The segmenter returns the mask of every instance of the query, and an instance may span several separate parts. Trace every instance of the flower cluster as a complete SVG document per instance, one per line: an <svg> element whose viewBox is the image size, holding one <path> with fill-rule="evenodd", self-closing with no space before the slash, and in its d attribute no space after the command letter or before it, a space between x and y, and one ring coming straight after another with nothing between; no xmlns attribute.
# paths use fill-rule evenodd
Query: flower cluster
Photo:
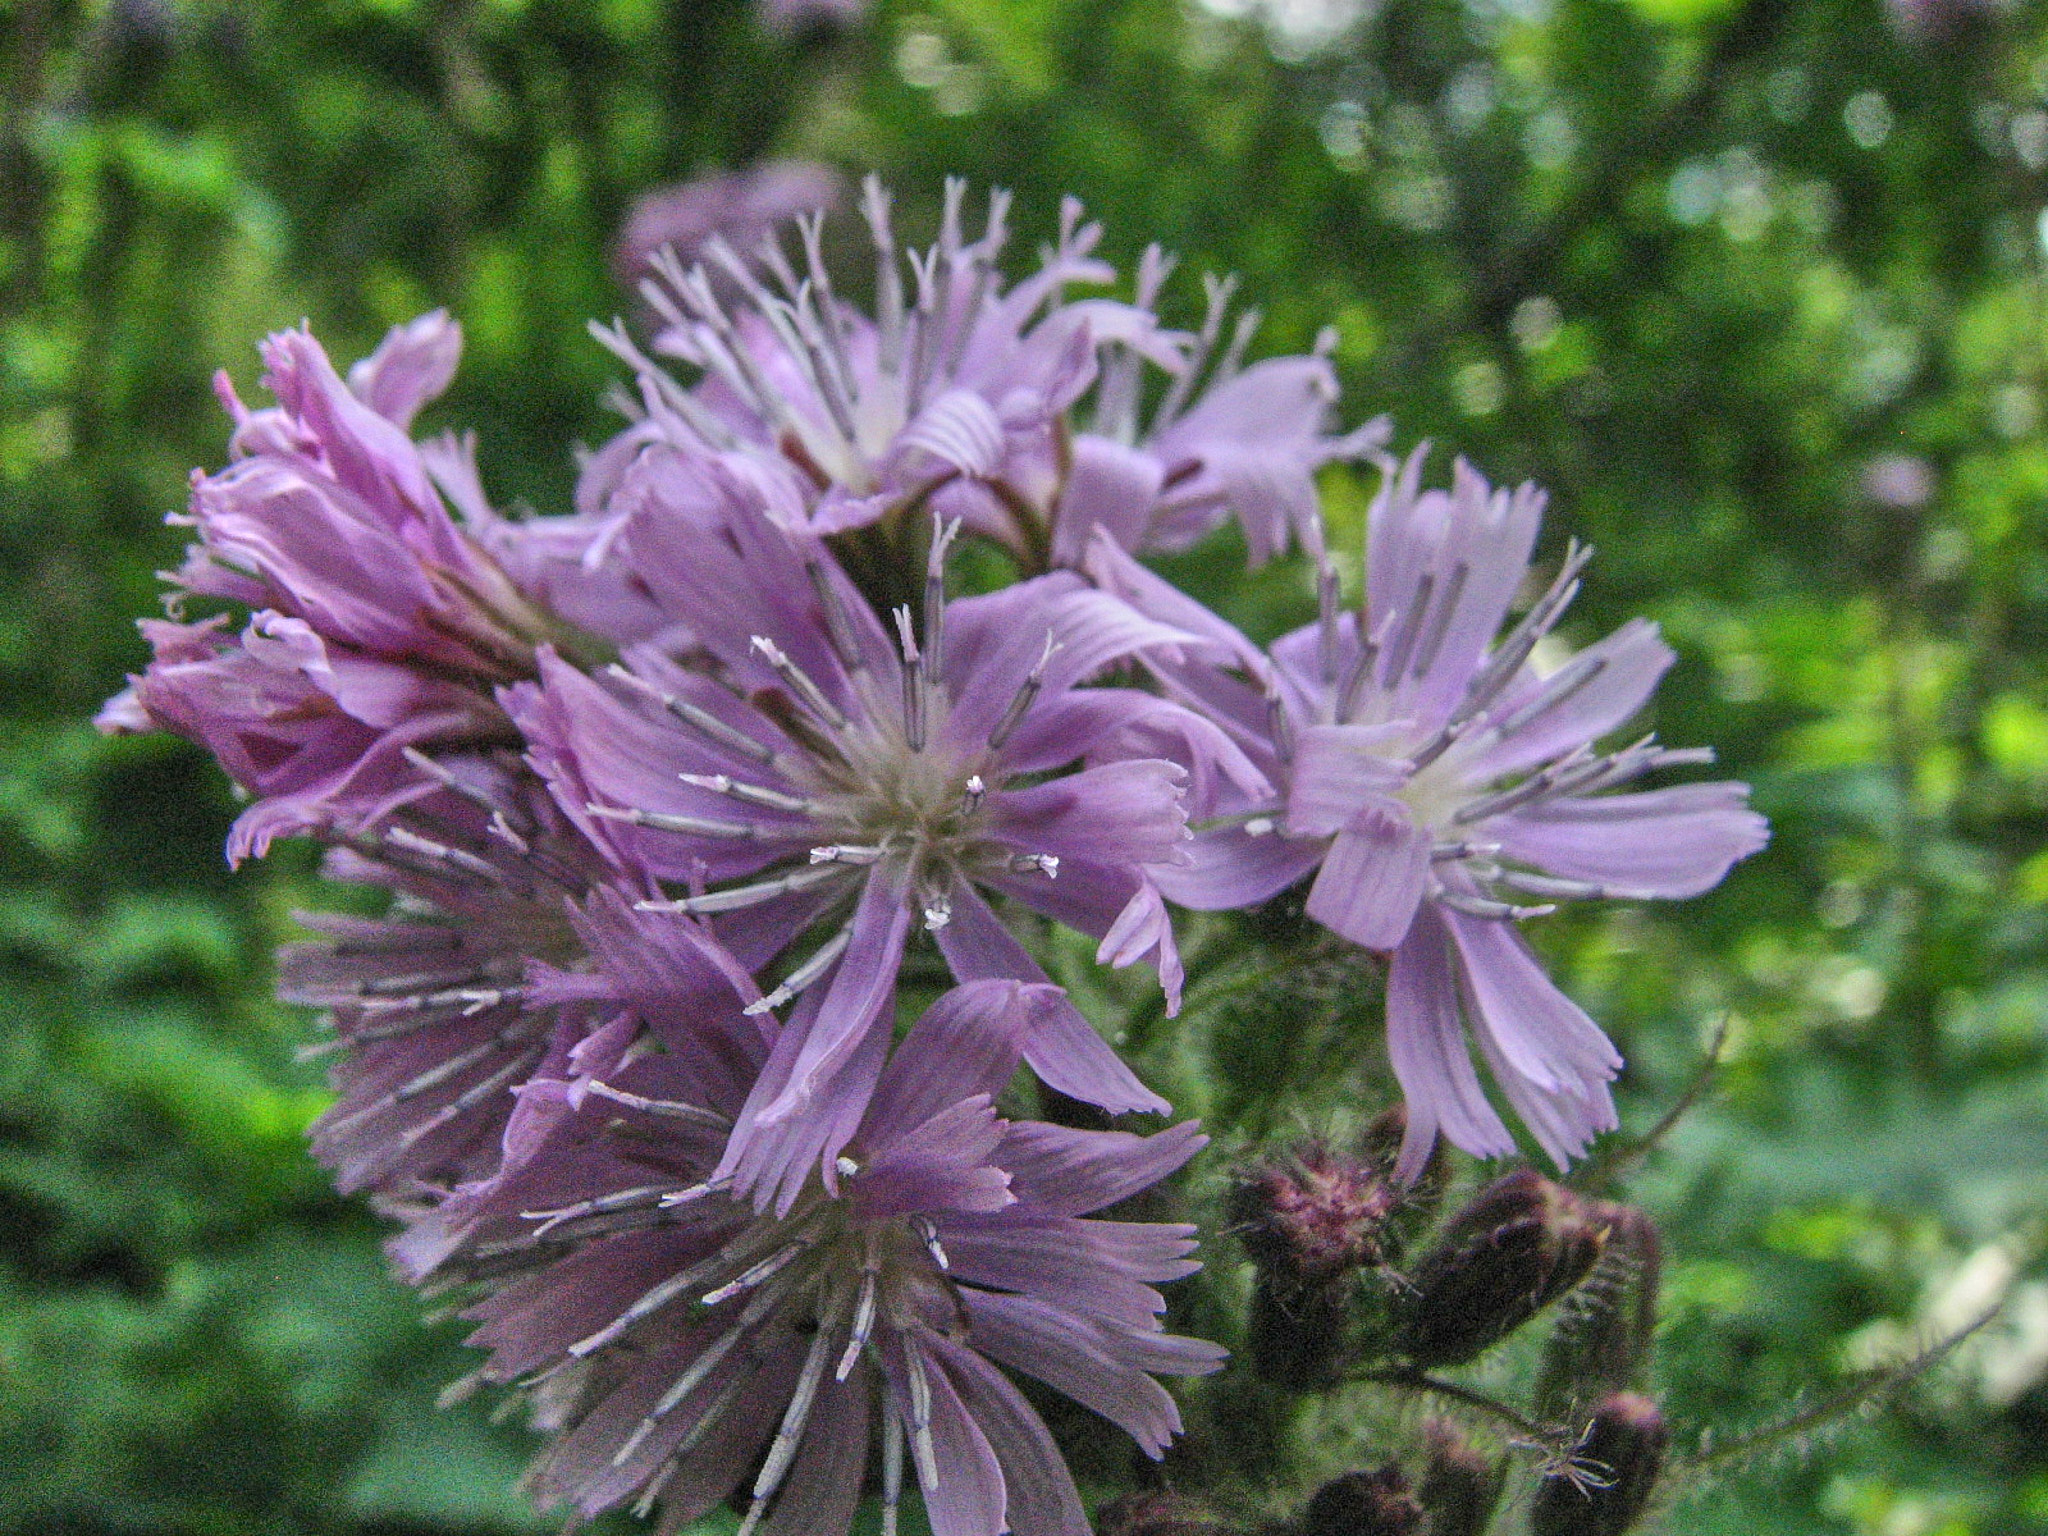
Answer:
<svg viewBox="0 0 2048 1536"><path fill-rule="evenodd" d="M1180 1425L1161 1378L1214 1370L1222 1351L1163 1331L1160 1284L1191 1271L1192 1227L1097 1216L1171 1175L1204 1143L1192 1122L1144 1133L1033 1120L1033 1093L1112 1116L1169 1110L1033 955L1045 922L1087 935L1103 965L1148 964L1175 1012L1184 986L1171 909L1247 909L1299 883L1330 942L1386 955L1389 1055L1408 1099L1405 1143L1375 1177L1376 1211L1417 1179L1439 1135L1483 1157L1515 1146L1480 1084L1468 1040L1535 1141L1562 1164L1612 1123L1613 1047L1544 974L1518 930L1565 899L1680 897L1707 889L1766 836L1735 783L1618 789L1703 753L1600 743L1643 706L1672 653L1640 622L1572 655L1554 634L1586 561L1575 547L1511 624L1535 554L1541 496L1493 490L1461 463L1448 491L1422 488L1423 457L1386 458L1387 424L1337 431L1330 350L1246 362L1257 322L1219 282L1192 331L1158 315L1171 261L1149 250L1124 295L1075 205L1034 274L1008 279L1003 196L971 236L963 188L949 187L933 244L903 249L889 198L871 182L860 215L875 256L869 305L828 259L822 214L742 249L691 216L632 246L653 333L598 332L633 374L622 432L586 458L573 512L514 520L491 507L470 439L415 440L411 421L453 378L461 336L440 313L401 327L344 378L304 331L265 344L267 410L220 389L235 426L228 467L195 477L171 620L144 624L155 656L101 724L178 732L212 750L248 800L229 841L237 861L290 834L322 841L331 880L382 894L381 916L315 915L280 959L284 995L326 1010L338 1100L314 1130L315 1152L404 1225L392 1248L412 1279L459 1295L490 1358L465 1384L517 1392L549 1439L532 1487L584 1515L629 1503L677 1528L736 1496L747 1532L845 1532L875 1459L887 1530L911 1484L940 1536L1086 1532L1077 1490L1012 1371L1096 1411L1157 1457ZM1317 577L1319 620L1263 649L1140 563L1230 523L1254 564L1297 551ZM1317 474L1347 461L1379 471L1362 602L1345 608L1319 516ZM979 541L1019 574L973 591L959 552ZM763 192L732 227L751 241L778 201Z"/></svg>

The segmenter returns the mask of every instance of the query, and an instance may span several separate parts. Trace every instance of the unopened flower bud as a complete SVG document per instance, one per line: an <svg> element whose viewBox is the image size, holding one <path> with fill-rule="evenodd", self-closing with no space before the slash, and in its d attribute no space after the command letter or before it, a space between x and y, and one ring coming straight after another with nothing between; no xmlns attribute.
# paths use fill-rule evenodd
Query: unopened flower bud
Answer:
<svg viewBox="0 0 2048 1536"><path fill-rule="evenodd" d="M1255 1372L1263 1378L1301 1391L1328 1385L1335 1381L1346 1356L1351 1306L1361 1269L1382 1264L1386 1219L1399 1200L1399 1190L1368 1165L1313 1142L1283 1160L1254 1169L1240 1180L1232 1197L1232 1216L1257 1273L1247 1348Z"/></svg>
<svg viewBox="0 0 2048 1536"><path fill-rule="evenodd" d="M1603 1251L1592 1271L1565 1303L1547 1349L1537 1391L1538 1410L1553 1418L1567 1416L1580 1406L1636 1385L1647 1362L1654 1334L1661 1267L1661 1243L1648 1215L1633 1207L1595 1201L1588 1206L1589 1219L1607 1230Z"/></svg>
<svg viewBox="0 0 2048 1536"><path fill-rule="evenodd" d="M1408 1481L1397 1467L1390 1465L1373 1472L1353 1472L1325 1484L1312 1496L1303 1519L1303 1536L1418 1536L1423 1529L1424 1510L1411 1491Z"/></svg>
<svg viewBox="0 0 2048 1536"><path fill-rule="evenodd" d="M1661 1470L1669 1436L1663 1417L1653 1402L1638 1393L1614 1393L1599 1402L1585 1436L1566 1467L1550 1475L1539 1488L1531 1513L1531 1536L1623 1536L1643 1514Z"/></svg>
<svg viewBox="0 0 2048 1536"><path fill-rule="evenodd" d="M1430 1456L1418 1496L1429 1517L1429 1536L1483 1536L1502 1491L1504 1469L1497 1460L1482 1453L1449 1420L1433 1419L1423 1427Z"/></svg>
<svg viewBox="0 0 2048 1536"><path fill-rule="evenodd" d="M1148 1492L1125 1495L1102 1506L1096 1514L1095 1529L1097 1536L1235 1536L1231 1529L1213 1518L1204 1505L1172 1492Z"/></svg>
<svg viewBox="0 0 2048 1536"><path fill-rule="evenodd" d="M1491 1347L1580 1282L1600 1258L1606 1233L1575 1194L1526 1168L1494 1182L1456 1213L1410 1275L1411 1289L1404 1295L1392 1341L1393 1352L1424 1368L1463 1364Z"/></svg>
<svg viewBox="0 0 2048 1536"><path fill-rule="evenodd" d="M1395 1181L1400 1193L1399 1205L1385 1230L1382 1247L1386 1261L1398 1260L1403 1242L1428 1224L1437 1212L1450 1177L1450 1165L1441 1139L1435 1141L1421 1170L1405 1188ZM1397 1104L1375 1118L1361 1135L1360 1146L1363 1157L1392 1181L1407 1132L1408 1118L1406 1104Z"/></svg>

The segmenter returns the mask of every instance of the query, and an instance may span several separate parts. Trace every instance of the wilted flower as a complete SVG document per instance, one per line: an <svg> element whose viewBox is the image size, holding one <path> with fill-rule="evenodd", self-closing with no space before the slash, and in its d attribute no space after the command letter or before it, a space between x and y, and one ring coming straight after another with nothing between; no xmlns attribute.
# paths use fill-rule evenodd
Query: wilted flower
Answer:
<svg viewBox="0 0 2048 1536"><path fill-rule="evenodd" d="M742 1530L821 1536L845 1531L861 1493L871 1437L881 1434L884 1502L890 1523L909 1467L937 1536L1085 1536L1081 1505L1047 1430L993 1361L1031 1375L1114 1420L1155 1457L1179 1427L1176 1409L1151 1374L1207 1372L1222 1358L1214 1346L1161 1333L1156 1282L1189 1273L1190 1228L1081 1219L1158 1181L1202 1144L1191 1123L1149 1138L1003 1120L993 1106L1055 989L975 982L941 998L899 1045L826 1184L814 1178L785 1212L761 1216L714 1175L718 1143L742 1092L671 1054L640 1055L604 1082L535 1085L528 1093L557 1103L552 1144L499 1179L487 1197L495 1215L473 1228L440 1275L485 1285L474 1342L494 1351L479 1379L527 1387L539 1426L557 1437L531 1474L535 1492L589 1515L634 1498L679 1530L740 1488L752 1499ZM737 1042L751 1024L730 998L724 1039Z"/></svg>
<svg viewBox="0 0 2048 1536"><path fill-rule="evenodd" d="M902 608L892 637L821 545L742 507L718 529L650 516L627 534L651 590L692 621L705 656L680 666L641 650L605 684L550 662L543 688L508 695L568 811L689 892L658 906L707 917L747 967L761 967L823 918L840 924L819 950L797 961L761 1009L803 997L783 1037L787 1045L744 1116L727 1162L749 1168L748 1186L794 1193L813 1154L828 1163L858 1112L859 1082L846 1069L887 1021L896 972L914 924L928 931L958 978L1044 979L1044 973L980 893L992 890L1101 939L1100 958L1116 965L1151 956L1171 994L1178 992L1178 959L1151 873L1183 857L1185 761L1204 773L1221 736L1191 713L1143 693L1078 685L1136 650L1185 638L1065 573L1019 583L990 595L947 601L942 588L946 535L937 539L927 571L921 626ZM1027 1061L1049 1085L1112 1110L1165 1107L1065 1003L1024 1047ZM780 1150L768 1157L755 1141L777 1125Z"/></svg>
<svg viewBox="0 0 2048 1536"><path fill-rule="evenodd" d="M1530 1513L1531 1536L1621 1536L1636 1525L1647 1507L1663 1464L1670 1434L1657 1405L1638 1393L1616 1393L1603 1400L1595 1410L1587 1433L1573 1451L1568 1465L1547 1477L1539 1489Z"/></svg>
<svg viewBox="0 0 2048 1536"><path fill-rule="evenodd" d="M1621 1060L1600 1029L1549 981L1515 928L1563 900L1677 898L1708 890L1768 836L1741 783L1708 783L1629 794L1603 794L1662 767L1711 761L1709 751L1663 749L1651 735L1606 753L1593 745L1641 708L1673 658L1652 624L1637 619L1543 676L1529 662L1574 595L1588 553L1573 546L1549 588L1497 643L1494 638L1527 571L1543 503L1536 490L1495 491L1461 461L1451 491L1419 491L1420 452L1387 482L1370 510L1365 600L1360 613L1339 610L1334 571L1323 572L1321 620L1276 642L1269 656L1100 538L1090 559L1099 581L1156 619L1204 636L1204 648L1146 655L1171 688L1231 731L1272 783L1269 795L1220 800L1187 868L1160 873L1167 897L1195 908L1237 908L1266 898L1313 872L1307 913L1354 943L1392 953L1388 990L1388 1050L1410 1107L1401 1176L1418 1172L1439 1129L1477 1156L1505 1155L1514 1145L1473 1071L1462 1027L1468 1025L1505 1095L1544 1149L1561 1165L1616 1122L1607 1086Z"/></svg>

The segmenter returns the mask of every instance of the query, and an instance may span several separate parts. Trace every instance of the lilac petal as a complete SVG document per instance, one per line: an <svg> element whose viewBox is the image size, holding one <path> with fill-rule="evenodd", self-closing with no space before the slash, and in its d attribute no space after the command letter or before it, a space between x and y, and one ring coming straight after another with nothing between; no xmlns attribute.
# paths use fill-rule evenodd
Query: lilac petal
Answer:
<svg viewBox="0 0 2048 1536"><path fill-rule="evenodd" d="M1167 1112L1171 1105L1144 1086L1065 996L1042 1013L1039 1026L1025 1046L1024 1059L1047 1085L1115 1113L1137 1110ZM962 881L953 892L952 919L934 935L956 978L964 981L993 978L1046 982L1045 972L970 886Z"/></svg>
<svg viewBox="0 0 2048 1536"><path fill-rule="evenodd" d="M1010 740L1003 757L1010 772L1024 774L1047 771L1081 759L1095 765L1129 759L1162 759L1185 767L1189 776L1189 804L1205 808L1229 793L1264 800L1275 798L1271 782L1225 729L1185 706L1131 689L1096 687L1069 693L1034 709Z"/></svg>
<svg viewBox="0 0 2048 1536"><path fill-rule="evenodd" d="M1523 1079L1538 1089L1585 1094L1615 1077L1623 1061L1599 1027L1549 980L1519 934L1503 922L1448 912L1442 914L1457 944L1472 999L1476 1032L1493 1041L1509 1070L1506 1076Z"/></svg>
<svg viewBox="0 0 2048 1536"><path fill-rule="evenodd" d="M956 1276L969 1283L1034 1296L1063 1307L1137 1329L1152 1329L1164 1308L1164 1298L1151 1285L1188 1276L1201 1266L1186 1256L1193 1248L1192 1226L1049 1217L1025 1214L1014 1206L994 1216L951 1215L941 1222L941 1233Z"/></svg>
<svg viewBox="0 0 2048 1536"><path fill-rule="evenodd" d="M1116 1357L1110 1342L1118 1336L1080 1316L1032 1297L963 1290L975 1346L989 1356L1040 1381L1123 1428L1151 1458L1157 1459L1182 1425L1172 1397L1145 1371Z"/></svg>
<svg viewBox="0 0 2048 1536"><path fill-rule="evenodd" d="M1204 659L1217 666L1236 666L1254 678L1263 676L1267 662L1258 647L1226 621L1141 564L1105 534L1095 537L1088 552L1087 574L1105 590L1112 592L1152 619L1197 638L1204 645Z"/></svg>
<svg viewBox="0 0 2048 1536"><path fill-rule="evenodd" d="M1514 1150L1514 1141L1481 1089L1461 1025L1458 981L1451 968L1448 937L1433 905L1420 910L1407 937L1394 952L1387 982L1387 1032L1389 1057L1407 1104L1407 1128L1396 1167L1396 1178L1410 1184L1421 1174L1439 1129L1456 1145L1477 1157L1505 1156Z"/></svg>
<svg viewBox="0 0 2048 1536"><path fill-rule="evenodd" d="M1364 801L1383 803L1400 789L1409 774L1407 764L1398 757L1396 744L1411 734L1403 721L1373 726L1314 725L1299 731L1289 788L1286 821L1291 836L1328 836L1346 827Z"/></svg>
<svg viewBox="0 0 2048 1536"><path fill-rule="evenodd" d="M879 865L869 875L851 921L851 937L845 952L834 968L831 983L792 1068L787 1088L752 1112L756 1122L772 1123L805 1113L860 1042L884 1022L892 1001L910 922L902 871Z"/></svg>
<svg viewBox="0 0 2048 1536"><path fill-rule="evenodd" d="M1147 1137L1116 1131L1085 1131L1038 1122L1015 1122L1007 1128L992 1161L1012 1174L1012 1192L1033 1212L1059 1216L1081 1216L1103 1208L1151 1186L1186 1163L1208 1140L1191 1120Z"/></svg>
<svg viewBox="0 0 2048 1536"><path fill-rule="evenodd" d="M1599 1134L1615 1129L1619 1121L1608 1088L1603 1081L1548 1090L1517 1074L1490 1033L1482 1026L1477 1032L1478 1044L1512 1109L1560 1171L1583 1154Z"/></svg>
<svg viewBox="0 0 2048 1536"><path fill-rule="evenodd" d="M1676 656L1661 640L1655 623L1637 618L1572 658L1576 666L1598 657L1602 669L1587 682L1485 751L1468 769L1473 780L1493 780L1549 762L1618 728L1643 707ZM1541 695L1542 681L1525 679L1490 712L1497 719L1506 719Z"/></svg>
<svg viewBox="0 0 2048 1536"><path fill-rule="evenodd" d="M1339 934L1369 949L1392 950L1409 931L1428 881L1433 837L1428 828L1416 824L1397 801L1361 804L1346 828L1337 834L1305 903L1308 916Z"/></svg>
<svg viewBox="0 0 2048 1536"><path fill-rule="evenodd" d="M1008 1528L1004 1517L1007 1495L1005 1480L997 1457L952 1383L949 1373L926 1364L931 1400L931 1435L938 1478L937 1487L924 1489L925 1510L934 1536L1000 1536ZM924 1350L930 1335L904 1337L905 1350Z"/></svg>
<svg viewBox="0 0 2048 1536"><path fill-rule="evenodd" d="M928 1007L895 1050L882 1075L864 1127L866 1139L877 1146L889 1144L952 1104L979 1095L993 1097L1007 1085L1021 1061L1026 1041L1063 997L1058 988L1006 980L969 981L953 988Z"/></svg>
<svg viewBox="0 0 2048 1536"><path fill-rule="evenodd" d="M986 400L971 390L955 389L942 393L923 408L897 439L901 449L920 451L970 477L986 478L994 474L1000 465L1005 442L1003 426Z"/></svg>
<svg viewBox="0 0 2048 1536"><path fill-rule="evenodd" d="M1167 1016L1176 1016L1179 1011L1186 972L1179 957L1169 916L1156 886L1144 882L1105 933L1096 953L1096 961L1118 969L1152 956L1165 995Z"/></svg>
<svg viewBox="0 0 2048 1536"><path fill-rule="evenodd" d="M1005 1484L1005 1519L1009 1530L1033 1536L1089 1536L1089 1527L1074 1482L1047 1428L1016 1388L973 1349L935 1335L929 1341L930 1352L942 1362L949 1381L996 1456Z"/></svg>
<svg viewBox="0 0 2048 1536"><path fill-rule="evenodd" d="M391 329L372 354L353 365L348 376L349 389L366 405L401 429L408 428L419 408L444 393L458 368L462 345L461 329L444 310L437 309Z"/></svg>
<svg viewBox="0 0 2048 1536"><path fill-rule="evenodd" d="M1156 759L1108 763L1022 789L1004 791L991 799L986 812L989 834L1023 851L1114 865L1135 865L1176 861L1186 839L1186 818L1181 802L1187 772L1176 763Z"/></svg>
<svg viewBox="0 0 2048 1536"><path fill-rule="evenodd" d="M979 1095L944 1109L871 1158L852 1184L851 1205L860 1220L875 1221L942 1212L993 1212L1014 1203L1006 1172L987 1163L1002 1136L1003 1126L986 1095Z"/></svg>
<svg viewBox="0 0 2048 1536"><path fill-rule="evenodd" d="M764 1536L845 1536L860 1502L869 1449L870 1386L858 1373L843 1383L826 1378L813 1405L797 1458L762 1528Z"/></svg>
<svg viewBox="0 0 2048 1536"><path fill-rule="evenodd" d="M1200 833L1187 845L1189 862L1177 867L1159 867L1146 872L1162 893L1176 904L1198 911L1235 910L1259 903L1287 889L1320 865L1326 846L1322 840L1285 837L1275 832L1255 836L1235 826Z"/></svg>
<svg viewBox="0 0 2048 1536"><path fill-rule="evenodd" d="M1725 781L1681 786L1641 793L1558 799L1489 822L1489 834L1499 839L1507 856L1563 878L1590 881L1617 897L1683 898L1697 895L1719 884L1733 864L1762 848L1770 835L1767 821L1747 806L1747 785Z"/></svg>
<svg viewBox="0 0 2048 1536"><path fill-rule="evenodd" d="M990 594L956 600L948 605L945 672L955 703L945 730L946 740L972 750L984 744L1027 679L1043 660L1040 697L1053 698L1112 664L1149 647L1174 647L1190 637L1144 616L1108 593L1089 589L1070 573L1061 572L1018 583ZM1055 649L1047 656L1048 639Z"/></svg>
<svg viewBox="0 0 2048 1536"><path fill-rule="evenodd" d="M1139 546L1158 499L1164 469L1157 457L1094 434L1076 435L1071 446L1072 462L1054 517L1053 563L1064 568L1081 567L1098 528L1116 545L1127 550Z"/></svg>

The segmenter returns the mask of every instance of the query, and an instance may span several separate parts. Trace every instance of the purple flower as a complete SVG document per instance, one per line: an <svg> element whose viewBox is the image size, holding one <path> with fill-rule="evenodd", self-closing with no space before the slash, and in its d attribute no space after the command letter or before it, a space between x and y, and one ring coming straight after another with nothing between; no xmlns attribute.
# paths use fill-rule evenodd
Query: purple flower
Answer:
<svg viewBox="0 0 2048 1536"><path fill-rule="evenodd" d="M549 662L542 685L507 695L567 811L639 867L688 890L660 908L708 919L748 968L762 967L823 920L833 924L822 947L796 960L759 1010L802 996L727 1155L747 1188L791 1198L813 1160L829 1162L860 1113L859 1058L885 1035L896 973L913 927L922 924L960 979L1045 977L981 894L990 890L1102 939L1102 957L1120 964L1150 956L1177 995L1179 966L1152 876L1182 859L1187 835L1180 800L1192 764L1200 781L1230 769L1259 782L1223 734L1185 709L1136 691L1078 686L1113 662L1188 638L1065 573L1026 581L990 595L947 601L942 587L943 536L929 561L921 627L902 608L891 637L819 542L784 532L744 503L720 525L704 525L673 506L627 534L650 587L674 612L691 614L701 652L678 664L644 648L602 682ZM1024 1046L1026 1059L1050 1085L1115 1110L1164 1108L1068 1004Z"/></svg>
<svg viewBox="0 0 2048 1536"><path fill-rule="evenodd" d="M1335 573L1325 573L1321 621L1278 641L1269 657L1101 539L1092 555L1101 581L1156 618L1206 638L1177 662L1157 651L1146 657L1170 685L1232 732L1275 787L1268 795L1219 796L1187 867L1161 870L1154 881L1168 898L1198 909L1234 908L1264 899L1312 872L1307 913L1354 943L1391 953L1388 996L1389 1053L1410 1105L1400 1173L1416 1174L1439 1130L1477 1156L1506 1155L1514 1142L1483 1094L1464 1040L1467 1026L1512 1108L1560 1165L1615 1123L1607 1085L1622 1063L1601 1030L1549 981L1516 928L1563 900L1680 898L1704 892L1767 840L1767 824L1746 806L1746 786L1726 781L1623 794L1606 793L1662 767L1710 761L1705 750L1668 751L1648 736L1604 753L1593 746L1642 708L1674 656L1640 619L1540 675L1529 660L1574 595L1588 552L1574 546L1550 587L1505 635L1495 638L1527 570L1542 511L1538 491L1497 492L1460 461L1451 491L1419 490L1420 451L1390 477L1370 511L1363 613L1338 611Z"/></svg>
<svg viewBox="0 0 2048 1536"><path fill-rule="evenodd" d="M342 1191L476 1180L494 1170L516 1087L536 1075L563 1075L572 1063L607 1064L633 1039L631 1014L614 988L587 975L590 953L602 953L610 871L537 783L515 765L469 757L441 765L416 754L412 764L436 785L436 793L393 809L375 827L330 850L324 872L333 881L383 888L394 898L383 919L309 912L297 918L323 938L285 945L279 953L279 994L284 1000L324 1008L334 1037L308 1054L342 1054L331 1076L338 1100L312 1128L315 1155L335 1168Z"/></svg>
<svg viewBox="0 0 2048 1536"><path fill-rule="evenodd" d="M715 1175L720 1141L744 1093L734 1076L667 1053L640 1055L603 1082L534 1084L526 1097L549 1103L545 1146L493 1184L478 1216L431 1278L482 1287L472 1342L493 1352L475 1380L525 1387L537 1425L555 1436L529 1476L534 1491L587 1517L632 1499L680 1530L738 1491L751 1499L742 1532L842 1536L859 1502L872 1440L880 1435L885 1531L907 1480L917 1485L936 1536L1086 1536L1082 1505L1048 1431L997 1364L1036 1378L1117 1423L1155 1458L1179 1427L1177 1409L1153 1375L1206 1373L1222 1361L1214 1345L1162 1333L1157 1283L1191 1273L1192 1227L1085 1219L1159 1181L1205 1142L1191 1122L1148 1138L1004 1120L993 1106L1057 989L978 981L941 997L899 1045L825 1182L812 1178L789 1208L763 1216ZM745 1040L749 1023L729 998L721 1038Z"/></svg>
<svg viewBox="0 0 2048 1536"><path fill-rule="evenodd" d="M1007 239L1008 194L992 194L984 233L974 241L963 233L964 182L948 182L940 239L928 251L907 253L915 284L907 291L888 195L870 178L862 209L878 254L877 313L871 318L840 301L824 260L819 222L801 221L802 273L770 250L765 278L721 240L708 243L705 253L741 298L729 311L708 271L657 259L659 280L643 289L667 320L654 349L700 368L703 382L682 391L619 333L600 333L637 372L647 414L628 439L662 438L697 455L740 452L778 465L819 532L843 531L927 505L981 533L1026 549L1043 544L1042 514L1018 502L1005 470L1019 459L1050 461L1064 412L1095 382L1097 347L1111 341L1171 363L1179 347L1143 310L1106 300L1063 301L1066 285L1107 283L1115 270L1091 256L1101 229L1081 224L1079 204L1065 205L1058 242L1036 275L1007 288L996 264Z"/></svg>
<svg viewBox="0 0 2048 1536"><path fill-rule="evenodd" d="M1330 418L1340 390L1328 359L1335 333L1325 331L1311 355L1269 358L1244 367L1243 358L1260 318L1256 310L1240 312L1227 343L1221 338L1236 282L1209 278L1207 313L1184 356L1170 361L1163 391L1148 418L1140 411L1147 365L1163 362L1158 349L1107 344L1089 425L1075 433L1050 503L1054 564L1078 568L1098 527L1129 552L1184 550L1232 515L1241 523L1254 566L1296 543L1320 559L1322 550L1320 500L1313 477L1326 463L1375 457L1391 435L1391 422L1382 416L1349 433L1331 435ZM1146 251L1137 277L1136 306L1149 314L1174 263L1155 246Z"/></svg>
<svg viewBox="0 0 2048 1536"><path fill-rule="evenodd" d="M644 413L612 452L621 458L659 440L698 455L743 452L776 463L819 531L854 529L926 505L1011 549L1030 569L1078 565L1097 527L1131 550L1184 548L1234 514L1243 523L1254 564L1300 540L1320 550L1314 473L1327 463L1374 454L1389 434L1384 419L1342 436L1328 430L1337 387L1325 337L1312 355L1242 362L1259 316L1246 311L1223 338L1233 284L1211 280L1206 320L1193 336L1160 328L1152 309L1173 263L1154 247L1143 258L1132 303L1064 300L1069 283L1107 284L1115 271L1092 256L1101 232L1067 202L1057 244L1038 275L1006 290L998 270L1008 199L997 193L981 240L961 233L962 183L950 182L940 240L927 253L909 255L916 297L905 292L887 196L870 180L863 207L881 259L877 316L865 316L836 300L816 222L802 224L802 275L769 246L760 267L711 242L712 267L685 273L677 261L660 262L648 295L669 321L655 349L697 365L705 377L693 390L679 390L620 333L604 337L638 372ZM1161 373L1156 407L1141 413L1151 371Z"/></svg>
<svg viewBox="0 0 2048 1536"><path fill-rule="evenodd" d="M156 652L148 668L102 711L98 724L112 733L163 728L205 746L255 802L234 823L226 849L232 862L263 854L276 836L337 826L359 828L436 786L407 756L420 744L449 738L477 742L510 735L509 724L489 699L461 685L393 663L330 647L304 620L266 611L257 613L239 637L225 633L223 616L196 625L144 620L140 626Z"/></svg>
<svg viewBox="0 0 2048 1536"><path fill-rule="evenodd" d="M733 172L714 172L655 189L635 200L618 237L613 256L615 270L629 287L649 272L653 256L665 249L672 252L676 264L694 263L715 236L744 256L782 224L801 215L831 209L842 197L842 179L827 166L804 160L771 160Z"/></svg>

